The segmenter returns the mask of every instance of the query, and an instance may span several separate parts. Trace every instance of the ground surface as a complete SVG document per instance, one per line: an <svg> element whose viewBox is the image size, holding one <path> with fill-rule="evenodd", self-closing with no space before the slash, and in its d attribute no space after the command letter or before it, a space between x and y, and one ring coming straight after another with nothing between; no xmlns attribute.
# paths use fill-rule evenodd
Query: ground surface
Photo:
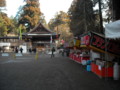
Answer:
<svg viewBox="0 0 120 90"><path fill-rule="evenodd" d="M0 90L120 90L120 86L118 84L119 82L117 81L102 79L97 76L93 73L91 72L87 72L83 66L77 63L66 57L62 57L61 55L57 55L53 58L50 58L50 55L45 55L43 54L39 55L39 56L38 60L35 59L35 55L33 54L28 54L21 56L17 56L15 59L14 55L11 54L10 57L4 57L0 56Z"/></svg>

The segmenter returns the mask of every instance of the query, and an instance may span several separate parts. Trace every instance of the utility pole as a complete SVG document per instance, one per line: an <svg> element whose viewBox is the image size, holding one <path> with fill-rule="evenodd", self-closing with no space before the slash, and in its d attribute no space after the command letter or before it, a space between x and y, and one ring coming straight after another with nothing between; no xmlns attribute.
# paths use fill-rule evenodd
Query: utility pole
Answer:
<svg viewBox="0 0 120 90"><path fill-rule="evenodd" d="M101 0L98 0L99 4L99 12L100 24L100 33L103 33L103 22L102 15L101 4Z"/></svg>

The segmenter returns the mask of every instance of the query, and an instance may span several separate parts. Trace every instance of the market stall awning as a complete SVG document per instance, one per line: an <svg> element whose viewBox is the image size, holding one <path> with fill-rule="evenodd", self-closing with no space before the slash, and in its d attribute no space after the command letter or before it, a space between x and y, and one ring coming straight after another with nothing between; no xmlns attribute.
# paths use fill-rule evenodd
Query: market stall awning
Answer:
<svg viewBox="0 0 120 90"><path fill-rule="evenodd" d="M105 37L108 38L115 39L116 38L120 38L120 20L117 20L117 21L109 23L110 24L105 25Z"/></svg>

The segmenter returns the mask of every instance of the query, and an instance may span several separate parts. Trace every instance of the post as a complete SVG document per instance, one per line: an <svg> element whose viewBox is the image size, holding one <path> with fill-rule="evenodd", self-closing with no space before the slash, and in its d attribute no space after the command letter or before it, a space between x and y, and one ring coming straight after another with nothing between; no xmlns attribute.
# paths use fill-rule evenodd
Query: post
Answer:
<svg viewBox="0 0 120 90"><path fill-rule="evenodd" d="M50 37L50 45L52 49L52 42L53 44L52 38L52 34Z"/></svg>

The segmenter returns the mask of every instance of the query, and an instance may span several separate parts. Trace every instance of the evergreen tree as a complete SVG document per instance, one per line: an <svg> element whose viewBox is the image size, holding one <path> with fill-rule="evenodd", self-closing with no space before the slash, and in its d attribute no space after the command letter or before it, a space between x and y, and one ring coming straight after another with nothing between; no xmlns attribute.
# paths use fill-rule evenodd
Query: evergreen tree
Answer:
<svg viewBox="0 0 120 90"><path fill-rule="evenodd" d="M12 31L13 23L12 25L11 19L6 16L8 15L2 12L0 14L0 36L5 36Z"/></svg>
<svg viewBox="0 0 120 90"><path fill-rule="evenodd" d="M29 31L29 30L34 28L38 23L39 21L40 23L40 16L41 14L39 4L39 0L26 0L26 3L23 8L23 13L22 13L20 18L19 19L19 24L21 24L26 27L27 31Z"/></svg>
<svg viewBox="0 0 120 90"><path fill-rule="evenodd" d="M70 7L68 12L70 16L71 21L70 24L70 29L73 33L75 36L83 34L85 32L90 31L95 29L95 19L93 9L93 4L91 0L74 0L71 5L71 7Z"/></svg>
<svg viewBox="0 0 120 90"><path fill-rule="evenodd" d="M108 8L108 4L109 0L93 0L93 2L94 6L98 5L98 8L94 11L95 13L95 18L96 16L95 21L95 23L96 29L98 33L102 33L103 34L104 33L104 29L103 24L105 22L109 22L110 14L106 13L109 11ZM107 15L105 15L103 17L103 13Z"/></svg>
<svg viewBox="0 0 120 90"><path fill-rule="evenodd" d="M12 26L11 21L8 17L6 13L2 12L2 9L3 11L6 6L6 0L0 0L0 36L6 36L9 32L10 31Z"/></svg>
<svg viewBox="0 0 120 90"><path fill-rule="evenodd" d="M69 16L68 14L62 11L61 11L57 13L56 13L55 17L53 19L52 18L48 24L50 28L50 29L54 30L57 34L60 34L60 39L65 41L69 41L69 40L72 35L72 33L70 31L69 25L70 21Z"/></svg>
<svg viewBox="0 0 120 90"><path fill-rule="evenodd" d="M119 20L120 18L120 0L110 0L106 1L108 2L109 10L108 8L107 13L108 19L107 17L108 22L111 21Z"/></svg>

